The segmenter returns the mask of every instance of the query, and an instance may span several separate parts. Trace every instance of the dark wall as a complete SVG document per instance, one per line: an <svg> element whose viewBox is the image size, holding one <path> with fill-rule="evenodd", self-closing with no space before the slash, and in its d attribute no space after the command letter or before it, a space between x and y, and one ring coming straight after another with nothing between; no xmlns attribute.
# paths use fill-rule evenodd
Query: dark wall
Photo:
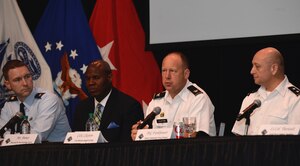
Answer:
<svg viewBox="0 0 300 166"><path fill-rule="evenodd" d="M217 127L221 121L226 123L226 128L225 135L232 135L230 132L236 116L240 108L241 102L247 93L257 89L250 74L251 64L252 57L256 51L264 47L271 46L278 48L283 54L285 59L286 71L290 81L300 88L300 69L299 71L300 56L298 52L300 44L300 39L297 37L273 37L253 38L237 40L230 40L203 42L196 42L169 44L157 46L151 46L147 45L147 49L153 51L154 55L160 65L163 57L166 53L172 50L176 50L183 51L187 56L190 62L191 70L191 75L190 80L196 83L206 91L210 97L215 107L215 116ZM34 1L18 0L18 2L25 18L32 32L34 32L36 26L43 11L47 4L47 0ZM143 1L135 0L136 7L147 36L148 39L148 4L147 0ZM96 0L82 0L88 19L90 15Z"/></svg>

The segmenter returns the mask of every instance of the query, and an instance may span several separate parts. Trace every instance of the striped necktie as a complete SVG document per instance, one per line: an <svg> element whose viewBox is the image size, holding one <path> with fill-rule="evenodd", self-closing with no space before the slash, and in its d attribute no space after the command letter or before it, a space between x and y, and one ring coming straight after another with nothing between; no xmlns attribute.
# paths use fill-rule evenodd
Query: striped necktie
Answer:
<svg viewBox="0 0 300 166"><path fill-rule="evenodd" d="M97 108L94 114L94 119L97 125L99 126L101 122L101 120L103 109L104 108L99 102L97 105Z"/></svg>

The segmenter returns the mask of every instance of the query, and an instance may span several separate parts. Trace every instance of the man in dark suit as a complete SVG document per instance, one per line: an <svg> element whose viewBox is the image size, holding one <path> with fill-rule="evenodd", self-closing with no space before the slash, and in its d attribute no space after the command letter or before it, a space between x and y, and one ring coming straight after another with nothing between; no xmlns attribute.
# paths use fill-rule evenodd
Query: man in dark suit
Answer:
<svg viewBox="0 0 300 166"><path fill-rule="evenodd" d="M90 63L87 68L85 75L86 86L91 96L87 99L83 100L77 105L74 119L73 131L84 131L86 122L89 117L89 113L94 113L94 120L99 124L99 129L102 133L104 137L108 142L125 141L131 141L131 127L136 121L140 120L144 117L142 108L140 103L132 97L120 91L112 86L112 72L110 67L108 63L102 60L97 60ZM100 109L100 113L97 113L97 105L101 104L105 108ZM100 116L96 115L100 114Z"/></svg>

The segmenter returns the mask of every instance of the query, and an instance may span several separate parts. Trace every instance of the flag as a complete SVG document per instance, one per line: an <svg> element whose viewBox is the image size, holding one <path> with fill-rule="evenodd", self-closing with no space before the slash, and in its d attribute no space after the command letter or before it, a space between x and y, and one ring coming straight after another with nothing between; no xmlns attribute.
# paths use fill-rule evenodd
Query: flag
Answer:
<svg viewBox="0 0 300 166"><path fill-rule="evenodd" d="M154 93L162 91L161 77L158 65L152 53L148 51L145 51L145 35L134 6L131 0L98 0L96 3L90 19L90 26L98 47L100 47L103 60L108 61L112 68L114 76L113 81L114 86L137 99L143 106L144 110L152 99Z"/></svg>
<svg viewBox="0 0 300 166"><path fill-rule="evenodd" d="M48 4L38 24L34 35L39 47L51 69L53 81L54 89L62 98L67 110L67 115L71 126L73 126L73 117L77 101L87 98L86 89L83 85L83 75L86 70L88 64L93 60L98 59L102 59L89 27L88 21L82 7L81 0L49 0Z"/></svg>
<svg viewBox="0 0 300 166"><path fill-rule="evenodd" d="M0 88L1 95L0 96L0 106L5 99L10 92L5 88L4 83L4 79L2 69L6 62L10 60L17 59L22 60L28 67L33 77L34 85L48 90L53 91L53 87L51 81L51 72L49 67L38 47L26 22L16 1L17 0L1 0L0 3L0 63L1 67L0 74L1 83Z"/></svg>

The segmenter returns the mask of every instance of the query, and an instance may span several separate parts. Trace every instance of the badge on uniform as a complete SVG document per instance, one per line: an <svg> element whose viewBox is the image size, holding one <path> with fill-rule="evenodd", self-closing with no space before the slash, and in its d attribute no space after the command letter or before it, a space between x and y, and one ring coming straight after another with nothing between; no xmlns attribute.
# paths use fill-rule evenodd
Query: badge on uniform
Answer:
<svg viewBox="0 0 300 166"><path fill-rule="evenodd" d="M189 92L191 92L196 96L199 94L204 93L195 87L196 86L190 85L187 89L191 91Z"/></svg>
<svg viewBox="0 0 300 166"><path fill-rule="evenodd" d="M157 119L157 123L168 123L167 119Z"/></svg>
<svg viewBox="0 0 300 166"><path fill-rule="evenodd" d="M293 86L291 86L287 88L292 91L296 96L299 96L300 95L300 91L297 87Z"/></svg>
<svg viewBox="0 0 300 166"><path fill-rule="evenodd" d="M9 102L13 101L17 101L17 96L13 95L14 96L10 96L8 100Z"/></svg>
<svg viewBox="0 0 300 166"><path fill-rule="evenodd" d="M161 112L160 115L160 117L164 117L164 112Z"/></svg>
<svg viewBox="0 0 300 166"><path fill-rule="evenodd" d="M46 93L37 93L35 96L36 99L41 99L41 97Z"/></svg>
<svg viewBox="0 0 300 166"><path fill-rule="evenodd" d="M161 98L165 96L166 92L165 91L160 93L154 94L153 99L157 99Z"/></svg>

